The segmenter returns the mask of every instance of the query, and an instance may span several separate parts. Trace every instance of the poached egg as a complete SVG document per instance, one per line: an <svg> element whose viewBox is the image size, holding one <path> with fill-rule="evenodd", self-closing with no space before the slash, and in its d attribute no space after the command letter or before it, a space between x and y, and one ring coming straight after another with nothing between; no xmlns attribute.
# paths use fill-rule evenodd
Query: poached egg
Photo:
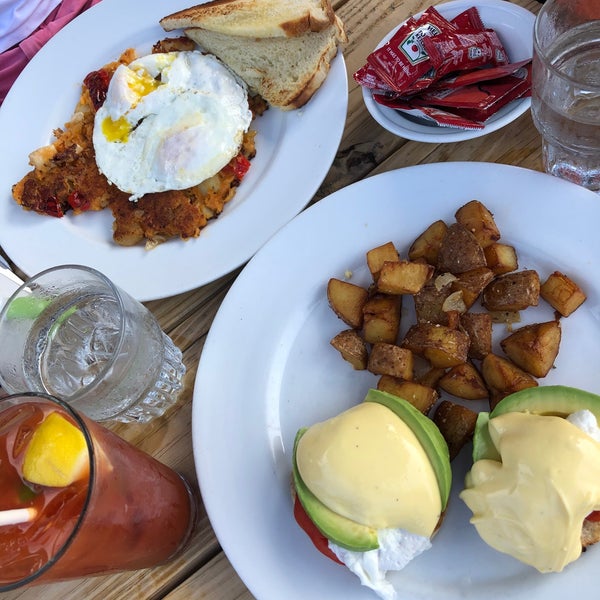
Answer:
<svg viewBox="0 0 600 600"><path fill-rule="evenodd" d="M196 185L217 173L238 153L252 119L245 84L214 56L195 51L182 51L147 55L117 68L110 82L105 101L95 115L93 138L97 166L110 182L136 200L148 193L185 189Z"/></svg>

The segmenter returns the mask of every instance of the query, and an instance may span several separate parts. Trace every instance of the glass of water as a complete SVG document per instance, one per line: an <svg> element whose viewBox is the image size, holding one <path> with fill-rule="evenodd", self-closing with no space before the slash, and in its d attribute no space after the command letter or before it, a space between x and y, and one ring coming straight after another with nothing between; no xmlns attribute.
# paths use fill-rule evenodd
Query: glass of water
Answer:
<svg viewBox="0 0 600 600"><path fill-rule="evenodd" d="M145 422L164 413L180 393L185 372L181 352L163 331L150 311L96 270L81 265L65 265L43 271L25 282L7 301L0 313L0 386L10 393L29 391L44 392L61 398L94 420L116 420L124 422Z"/></svg>
<svg viewBox="0 0 600 600"><path fill-rule="evenodd" d="M534 28L534 46L532 70L532 114L535 126L541 134L544 168L549 173L574 182L595 191L600 191L600 0L546 0L538 14Z"/></svg>

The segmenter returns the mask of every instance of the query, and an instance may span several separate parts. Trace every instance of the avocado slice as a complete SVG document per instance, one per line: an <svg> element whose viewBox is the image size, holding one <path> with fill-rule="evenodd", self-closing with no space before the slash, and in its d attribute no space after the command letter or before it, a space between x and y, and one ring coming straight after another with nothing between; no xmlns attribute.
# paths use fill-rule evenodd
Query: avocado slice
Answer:
<svg viewBox="0 0 600 600"><path fill-rule="evenodd" d="M527 412L535 414L561 416L565 417L579 410L587 409L593 413L600 423L600 396L586 391L571 387L558 385L541 386L524 389L509 395L499 402L490 414L490 418L510 412Z"/></svg>
<svg viewBox="0 0 600 600"><path fill-rule="evenodd" d="M600 424L600 396L586 391L571 387L558 385L527 388L514 393L501 400L490 413L479 413L476 424L473 439L473 461L484 459L501 460L489 434L488 423L490 419L500 415L512 412L523 412L542 415L552 415L565 417L579 410L587 409L592 412Z"/></svg>
<svg viewBox="0 0 600 600"><path fill-rule="evenodd" d="M403 398L378 390L370 389L364 401L376 402L385 406L391 410L411 428L427 454L434 470L438 483L442 504L442 511L446 508L450 492L452 480L452 473L450 464L448 447L446 442L435 423Z"/></svg>
<svg viewBox="0 0 600 600"><path fill-rule="evenodd" d="M296 451L298 442L308 428L303 428L297 432L294 444L293 455L293 480L298 498L307 514L322 534L334 543L349 550L363 552L379 548L379 544L376 530L358 523L336 513L323 504L308 488L300 476L296 461Z"/></svg>

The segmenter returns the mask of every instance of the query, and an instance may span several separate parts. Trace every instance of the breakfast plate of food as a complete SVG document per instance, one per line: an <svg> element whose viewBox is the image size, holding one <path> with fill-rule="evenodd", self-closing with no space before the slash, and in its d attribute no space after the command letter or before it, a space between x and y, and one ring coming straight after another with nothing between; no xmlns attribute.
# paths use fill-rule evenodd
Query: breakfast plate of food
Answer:
<svg viewBox="0 0 600 600"><path fill-rule="evenodd" d="M575 553L552 564L520 558L490 546L470 521L478 505L471 496L479 491L475 474L470 479L471 494L463 493L474 456L498 467L492 423L496 412L526 410L522 395L560 391L585 399L592 394L591 410L598 416L600 384L594 369L600 358L600 291L594 258L600 250L596 227L600 214L596 194L549 175L507 165L451 162L410 167L373 176L339 191L305 210L272 237L243 269L219 309L203 349L194 390L192 424L195 463L205 506L216 534L231 563L253 595L260 600L318 598L478 599L484 597L557 600L576 590L589 595L595 590L600 549L589 544L597 540L597 527L589 515L575 524ZM420 480L400 503L423 528L414 532L400 523L385 525L354 517L362 506L381 518L380 496L361 491L379 483L397 500L405 493L388 480L399 462L379 457L379 450L399 458L418 444L408 441L404 451L375 432L400 428L398 416L420 443L416 469L407 480ZM392 272L409 264L412 280L425 271L437 291L454 286L443 302L447 325L429 326L430 344L407 333L418 325L422 303L404 291L401 303L384 305L383 298L400 294ZM450 359L468 330L464 316L473 312L489 317L488 350L478 358ZM389 386L403 381L435 391L426 405L399 406ZM494 269L484 295L472 296L474 282L449 264L465 265L466 246L480 249L469 256L469 274ZM484 375L484 394L467 398L477 377L463 377L460 393L452 383L468 362ZM367 331L379 335L368 343L368 357L339 342L339 333L367 340ZM432 276L427 261L440 227L446 227L436 264L449 271ZM538 532L574 532L559 510L547 526L534 527L534 539ZM483 243L450 245L492 231L485 266L481 265ZM532 359L522 334L538 338L543 328L543 352ZM506 289L523 288L518 300L500 299L500 282L513 281ZM475 209L495 227L466 226ZM370 445L376 439L371 455L355 460L346 454ZM396 323L396 343L381 340L391 323ZM600 508L597 488L583 516ZM579 492L587 477L581 477L569 490L581 503ZM363 323L350 319L359 296ZM459 342L444 350L437 332ZM389 543L396 549L386 565L380 562ZM444 401L452 408L451 417L437 417ZM568 401L569 415L587 402ZM350 490L357 503L342 510ZM546 491L560 485L564 476L557 474ZM468 352L481 337L469 334ZM241 341L252 340L251 360ZM597 453L599 444L578 430ZM528 280L527 286L513 284L517 275ZM595 533L577 545L584 529ZM367 437L355 438L348 433L364 431ZM551 397L548 406L563 414ZM365 483L344 486L347 478ZM391 532L385 544L379 533Z"/></svg>
<svg viewBox="0 0 600 600"><path fill-rule="evenodd" d="M311 15L310 27L289 37L277 30L278 12L271 20L244 13L245 30L239 35L239 23L221 19L205 6L177 0L166 8L159 0L126 2L106 0L86 11L53 37L27 65L0 108L3 166L1 174L0 245L20 269L28 275L58 264L76 261L97 268L140 300L151 300L184 292L219 278L245 263L267 239L309 203L333 162L345 124L347 104L347 79L342 47L347 38L341 21L331 10L316 15L312 0L289 7ZM253 69L236 59L241 55L252 63L271 54L279 57L261 80L252 79ZM218 21L218 40L202 39L202 49L192 37L199 23L209 32L213 20ZM230 53L231 40L244 42L236 56ZM303 47L303 61L290 60Z"/></svg>

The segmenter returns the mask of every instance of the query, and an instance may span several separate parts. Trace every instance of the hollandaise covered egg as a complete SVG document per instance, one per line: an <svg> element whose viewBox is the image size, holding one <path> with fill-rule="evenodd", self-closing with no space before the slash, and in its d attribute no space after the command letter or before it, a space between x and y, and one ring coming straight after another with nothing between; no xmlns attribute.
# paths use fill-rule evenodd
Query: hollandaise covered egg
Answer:
<svg viewBox="0 0 600 600"><path fill-rule="evenodd" d="M474 433L473 465L466 477L465 488L459 495L472 512L471 522L483 540L494 549L513 557L543 573L561 571L580 556L584 547L600 539L600 500L600 397L578 389L562 386L542 386L526 389L508 396L495 406L491 413L480 413Z"/></svg>
<svg viewBox="0 0 600 600"><path fill-rule="evenodd" d="M372 589L382 598L390 600L396 597L396 590L386 578L387 572L401 570L410 560L431 547L431 538L439 526L448 500L451 482L451 472L447 444L435 424L404 399L377 390L370 390L364 402L330 419L300 430L296 437L293 461L293 479L296 495L294 512L298 522L324 554L345 565L358 576L362 584Z"/></svg>
<svg viewBox="0 0 600 600"><path fill-rule="evenodd" d="M117 68L110 82L105 102L95 114L93 142L98 167L108 180L135 200L148 193L185 189L197 185L219 171L238 153L252 119L245 84L215 57L195 51L150 54Z"/></svg>

